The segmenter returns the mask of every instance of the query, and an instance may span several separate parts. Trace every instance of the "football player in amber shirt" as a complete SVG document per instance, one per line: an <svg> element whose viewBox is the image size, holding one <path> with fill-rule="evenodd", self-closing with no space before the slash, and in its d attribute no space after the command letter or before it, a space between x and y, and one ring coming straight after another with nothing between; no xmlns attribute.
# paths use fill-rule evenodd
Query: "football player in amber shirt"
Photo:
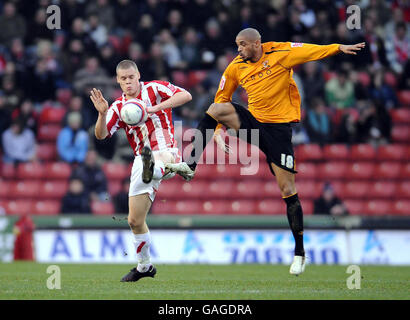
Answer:
<svg viewBox="0 0 410 320"><path fill-rule="evenodd" d="M247 28L238 33L236 40L239 55L228 65L221 79L214 103L209 108L197 128L200 139L195 137L190 158L185 162L171 165L169 169L181 175L188 180L192 179L199 158L209 139L205 133L207 129L219 130L223 125L236 131L243 129L247 130L247 142L252 143L249 129L259 129L259 148L265 153L271 172L275 175L283 198L287 206L287 216L295 241L295 254L293 262L290 268L290 273L297 275L303 272L305 267L305 254L303 244L303 214L302 209L295 186L295 164L293 148L291 141L292 135L291 122L300 122L300 96L295 82L293 78L293 67L299 64L328 57L341 52L354 55L364 47L365 43L350 45L335 44L325 45L318 45L303 43L281 42L271 42L261 43L261 37L257 29ZM241 106L231 101L232 95L238 86L242 86L248 94L248 109Z"/></svg>

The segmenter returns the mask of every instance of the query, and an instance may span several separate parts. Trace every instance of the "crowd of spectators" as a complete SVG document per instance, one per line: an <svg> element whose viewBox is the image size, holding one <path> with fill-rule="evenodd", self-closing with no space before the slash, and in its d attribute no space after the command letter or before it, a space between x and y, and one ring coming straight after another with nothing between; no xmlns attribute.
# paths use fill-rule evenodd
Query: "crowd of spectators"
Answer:
<svg viewBox="0 0 410 320"><path fill-rule="evenodd" d="M396 90L410 90L410 6L408 1L396 0L270 0L229 0L219 1L197 0L151 0L143 1L121 0L62 0L58 1L44 0L12 0L0 4L0 132L2 138L2 160L6 162L29 161L36 158L35 143L38 132L38 117L46 103L67 110L56 144L59 159L76 164L87 163L87 151L95 149L98 155L106 159L122 160L132 158L132 152L124 135L119 134L109 141L97 141L93 136L93 127L97 114L89 98L89 92L92 87L100 88L109 102L113 101L120 93L115 77L115 65L124 58L135 60L140 70L143 80L167 80L179 85L181 72L185 76L194 71L205 72L205 76L188 88L194 98L188 105L174 110L174 120L182 120L185 126L194 127L212 101L223 71L236 54L235 36L242 28L253 27L260 30L263 41L289 41L322 44L338 43L349 44L366 41L366 48L356 56L338 55L328 59L296 67L294 75L302 98L302 122L294 128L294 143L372 143L376 144L389 143L391 127L389 109L399 107ZM361 28L350 30L346 28L346 7L355 3L361 7ZM61 10L61 29L50 30L45 26L49 15L46 10L50 4L57 4ZM246 96L240 88L233 98L246 106ZM71 94L69 100L62 103L58 93L62 90L69 90ZM75 195L79 188L73 177L72 191ZM388 76L395 78L396 87L386 80Z"/></svg>

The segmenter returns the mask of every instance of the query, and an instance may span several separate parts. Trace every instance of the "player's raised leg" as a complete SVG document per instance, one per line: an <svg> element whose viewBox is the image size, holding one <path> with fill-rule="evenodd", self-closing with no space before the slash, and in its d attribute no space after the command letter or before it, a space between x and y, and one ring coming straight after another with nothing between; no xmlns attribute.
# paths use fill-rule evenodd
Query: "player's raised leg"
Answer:
<svg viewBox="0 0 410 320"><path fill-rule="evenodd" d="M295 184L295 174L285 170L272 163L271 166L275 174L281 193L282 197L286 203L287 207L287 217L295 242L294 260L290 268L290 274L299 275L304 271L306 262L303 240L303 212L301 204L299 200Z"/></svg>
<svg viewBox="0 0 410 320"><path fill-rule="evenodd" d="M131 229L133 235L135 248L137 255L138 265L122 278L121 282L133 282L145 277L154 277L156 273L156 268L151 264L150 253L151 237L150 232L146 223L146 216L151 206L151 200L148 194L141 194L139 195L129 197L129 208L128 223Z"/></svg>

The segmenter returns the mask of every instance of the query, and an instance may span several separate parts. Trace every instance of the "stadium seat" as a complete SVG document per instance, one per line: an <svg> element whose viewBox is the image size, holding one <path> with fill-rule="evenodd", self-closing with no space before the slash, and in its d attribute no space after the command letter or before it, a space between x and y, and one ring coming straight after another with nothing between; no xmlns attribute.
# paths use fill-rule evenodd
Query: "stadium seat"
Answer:
<svg viewBox="0 0 410 320"><path fill-rule="evenodd" d="M378 179L394 179L399 177L400 176L401 168L401 163L395 162L382 162L377 165L375 172L375 177Z"/></svg>
<svg viewBox="0 0 410 320"><path fill-rule="evenodd" d="M240 166L238 165L221 164L217 164L215 168L214 176L217 176L221 178L231 178L235 179L236 178L240 178Z"/></svg>
<svg viewBox="0 0 410 320"><path fill-rule="evenodd" d="M211 201L203 201L202 204L200 213L209 214L229 214L231 211L231 202L226 200L213 200Z"/></svg>
<svg viewBox="0 0 410 320"><path fill-rule="evenodd" d="M343 185L343 189L341 193L340 195L339 193L340 198L345 199L360 199L374 196L369 192L371 184L367 182L357 181L349 181Z"/></svg>
<svg viewBox="0 0 410 320"><path fill-rule="evenodd" d="M209 196L207 192L208 186L208 182L202 181L200 180L196 181L194 180L189 182L181 181L177 181L177 185L174 185L175 190L171 198L178 199L200 199L204 198L205 200ZM160 187L160 193L161 191L162 185ZM167 184L163 182L163 185Z"/></svg>
<svg viewBox="0 0 410 320"><path fill-rule="evenodd" d="M234 200L229 203L230 205L229 209L230 209L228 213L235 214L239 214L237 215L243 214L247 215L248 214L255 214L257 209L257 201L249 200Z"/></svg>
<svg viewBox="0 0 410 320"><path fill-rule="evenodd" d="M202 201L196 200L181 200L176 202L175 209L175 213L179 214L183 214L194 215L203 213L202 205Z"/></svg>
<svg viewBox="0 0 410 320"><path fill-rule="evenodd" d="M40 123L41 125L48 124L56 124L61 125L67 109L63 108L50 107L46 107L41 111L40 118Z"/></svg>
<svg viewBox="0 0 410 320"><path fill-rule="evenodd" d="M9 197L10 191L10 184L11 182L3 180L0 180L0 199L3 199Z"/></svg>
<svg viewBox="0 0 410 320"><path fill-rule="evenodd" d="M112 180L107 184L108 190L108 192L111 197L113 197L117 195L121 190L122 186L121 181L116 180Z"/></svg>
<svg viewBox="0 0 410 320"><path fill-rule="evenodd" d="M397 80L395 74L391 72L386 72L384 76L384 79L385 83L389 85L394 88L397 86Z"/></svg>
<svg viewBox="0 0 410 320"><path fill-rule="evenodd" d="M402 90L398 92L398 98L401 105L408 107L410 106L410 90Z"/></svg>
<svg viewBox="0 0 410 320"><path fill-rule="evenodd" d="M397 187L397 191L396 195L397 199L409 199L410 201L410 180L406 180L399 183Z"/></svg>
<svg viewBox="0 0 410 320"><path fill-rule="evenodd" d="M190 88L194 87L195 86L199 83L203 81L207 76L207 71L203 70L197 70L189 72L188 76L188 80L187 87Z"/></svg>
<svg viewBox="0 0 410 320"><path fill-rule="evenodd" d="M305 215L310 215L314 213L314 202L313 200L309 200L302 198L304 199L300 200L304 216Z"/></svg>
<svg viewBox="0 0 410 320"><path fill-rule="evenodd" d="M365 87L368 87L370 84L371 80L368 72L359 72L358 74L358 78L359 82Z"/></svg>
<svg viewBox="0 0 410 320"><path fill-rule="evenodd" d="M211 178L215 176L216 169L216 165L210 164L199 164L196 169L195 174L195 180L200 179L206 180Z"/></svg>
<svg viewBox="0 0 410 320"><path fill-rule="evenodd" d="M383 145L378 148L377 153L377 159L383 161L398 161L405 160L406 155L407 151L407 146L396 144L391 144L387 145Z"/></svg>
<svg viewBox="0 0 410 320"><path fill-rule="evenodd" d="M375 168L374 164L370 162L352 162L348 167L346 171L346 175L345 178L348 179L369 179L373 177L373 175Z"/></svg>
<svg viewBox="0 0 410 320"><path fill-rule="evenodd" d="M300 179L316 179L317 177L317 173L316 164L307 162L303 162L296 165L296 169L298 172L297 177L298 181Z"/></svg>
<svg viewBox="0 0 410 320"><path fill-rule="evenodd" d="M266 162L262 162L264 163L259 163L259 167L257 171L253 176L253 178L263 180L268 181L272 179L276 180L274 176L272 174L269 168L269 164Z"/></svg>
<svg viewBox="0 0 410 320"><path fill-rule="evenodd" d="M5 207L6 214L13 215L17 215L28 214L32 212L32 201L30 200L14 200L6 202Z"/></svg>
<svg viewBox="0 0 410 320"><path fill-rule="evenodd" d="M317 177L322 180L329 180L340 179L345 178L346 171L348 166L346 162L327 162L323 164L319 164L317 168Z"/></svg>
<svg viewBox="0 0 410 320"><path fill-rule="evenodd" d="M45 177L46 171L45 173L44 167L41 163L37 162L31 163L33 162L29 162L27 163L20 163L17 168L17 178L20 179L40 179L44 177Z"/></svg>
<svg viewBox="0 0 410 320"><path fill-rule="evenodd" d="M396 215L409 216L410 216L410 200L398 200L400 201L395 201L393 205L393 211Z"/></svg>
<svg viewBox="0 0 410 320"><path fill-rule="evenodd" d="M326 82L333 78L335 78L337 75L337 73L332 71L324 71L323 74L323 76Z"/></svg>
<svg viewBox="0 0 410 320"><path fill-rule="evenodd" d="M318 182L317 189L318 189L320 194L324 191L323 190L325 183L330 183L335 193L340 198L343 193L345 183L344 181L336 180L326 180L328 181L323 181L319 183Z"/></svg>
<svg viewBox="0 0 410 320"><path fill-rule="evenodd" d="M113 205L110 201L104 202L106 201L92 201L91 206L91 210L94 215L110 215L114 214L115 210Z"/></svg>
<svg viewBox="0 0 410 320"><path fill-rule="evenodd" d="M296 188L300 199L314 199L320 196L320 191L317 183L311 180L305 180L307 181L301 180L297 180L296 183Z"/></svg>
<svg viewBox="0 0 410 320"><path fill-rule="evenodd" d="M68 182L64 180L49 180L40 184L39 194L39 198L40 197L44 199L60 199L67 193L68 187Z"/></svg>
<svg viewBox="0 0 410 320"><path fill-rule="evenodd" d="M232 189L233 191L235 185L233 181L231 180L225 180L224 179L220 180L210 181L210 182L206 191L209 197L209 198L216 199L226 198L227 199L232 198Z"/></svg>
<svg viewBox="0 0 410 320"><path fill-rule="evenodd" d="M356 144L358 145L353 145L351 148L350 155L350 159L354 161L361 161L374 160L376 156L376 150L372 145L368 144Z"/></svg>
<svg viewBox="0 0 410 320"><path fill-rule="evenodd" d="M259 202L257 202L257 213L262 214L267 214L272 215L277 214L286 215L287 210L286 208L286 204L282 199L278 200L272 200L263 200Z"/></svg>
<svg viewBox="0 0 410 320"><path fill-rule="evenodd" d="M129 173L128 168L125 164L111 162L107 162L102 165L102 169L105 174L107 179L110 180L121 180L125 178L130 176L130 171Z"/></svg>
<svg viewBox="0 0 410 320"><path fill-rule="evenodd" d="M363 215L364 213L364 207L365 201L359 200L353 200L347 199L343 201L346 207L351 215Z"/></svg>
<svg viewBox="0 0 410 320"><path fill-rule="evenodd" d="M325 145L323 148L323 158L326 160L345 160L348 158L349 154L349 150L346 145L342 144L331 144L329 145Z"/></svg>
<svg viewBox="0 0 410 320"><path fill-rule="evenodd" d="M38 141L43 142L55 142L62 128L60 125L50 124L48 125L44 125L40 126L38 133Z"/></svg>
<svg viewBox="0 0 410 320"><path fill-rule="evenodd" d="M35 198L40 196L39 192L40 188L40 182L35 180L24 180L20 181L14 182L10 184L10 197L13 198L17 198L26 199Z"/></svg>
<svg viewBox="0 0 410 320"><path fill-rule="evenodd" d="M401 178L406 179L410 179L410 163L408 163L404 164L401 168L400 175Z"/></svg>
<svg viewBox="0 0 410 320"><path fill-rule="evenodd" d="M365 215L379 216L390 215L393 213L393 203L389 200L369 200L371 201L366 201L363 209Z"/></svg>
<svg viewBox="0 0 410 320"><path fill-rule="evenodd" d="M68 107L69 104L72 97L72 90L68 88L58 88L56 94L57 101L61 103L64 107Z"/></svg>
<svg viewBox="0 0 410 320"><path fill-rule="evenodd" d="M56 145L53 143L40 143L42 144L38 144L36 150L36 154L37 158L41 161L55 161L57 158L57 152Z"/></svg>
<svg viewBox="0 0 410 320"><path fill-rule="evenodd" d="M47 174L47 179L61 179L65 180L69 178L71 174L71 168L69 164L64 162L50 162L52 163L47 163L45 167L45 170Z"/></svg>
<svg viewBox="0 0 410 320"><path fill-rule="evenodd" d="M187 86L188 78L185 73L186 72L180 71L173 71L171 75L173 83L174 84L181 87L185 88Z"/></svg>
<svg viewBox="0 0 410 320"><path fill-rule="evenodd" d="M371 187L369 188L368 193L369 198L376 199L380 198L381 199L391 199L395 197L396 192L397 188L397 184L393 182L383 181L378 181L376 182L371 184Z"/></svg>
<svg viewBox="0 0 410 320"><path fill-rule="evenodd" d="M15 177L16 173L16 169L14 165L9 163L5 163L1 164L1 178L6 179L12 179Z"/></svg>
<svg viewBox="0 0 410 320"><path fill-rule="evenodd" d="M154 202L151 210L152 214L173 214L177 213L176 206L176 201L165 199L161 199L157 198Z"/></svg>
<svg viewBox="0 0 410 320"><path fill-rule="evenodd" d="M408 143L410 140L410 130L409 126L405 125L395 125L397 126L393 126L391 135L394 142L404 143Z"/></svg>
<svg viewBox="0 0 410 320"><path fill-rule="evenodd" d="M263 184L263 186L260 191L265 199L268 199L281 198L281 193L277 182L273 179L269 181L265 181Z"/></svg>
<svg viewBox="0 0 410 320"><path fill-rule="evenodd" d="M236 199L253 199L262 198L264 195L262 189L263 191L264 184L262 181L246 179L245 180L241 180L235 183L233 188L232 191L232 197Z"/></svg>
<svg viewBox="0 0 410 320"><path fill-rule="evenodd" d="M307 144L305 145L300 145L296 147L295 158L298 161L302 161L300 162L307 161L312 161L323 160L322 150L319 145L315 144Z"/></svg>
<svg viewBox="0 0 410 320"><path fill-rule="evenodd" d="M33 214L42 215L58 215L61 211L61 205L60 201L47 200L45 201L37 201L33 203L32 212Z"/></svg>
<svg viewBox="0 0 410 320"><path fill-rule="evenodd" d="M397 109L393 109L391 110L391 114L392 120L394 124L405 124L409 125L410 123L410 109L406 108L399 108Z"/></svg>

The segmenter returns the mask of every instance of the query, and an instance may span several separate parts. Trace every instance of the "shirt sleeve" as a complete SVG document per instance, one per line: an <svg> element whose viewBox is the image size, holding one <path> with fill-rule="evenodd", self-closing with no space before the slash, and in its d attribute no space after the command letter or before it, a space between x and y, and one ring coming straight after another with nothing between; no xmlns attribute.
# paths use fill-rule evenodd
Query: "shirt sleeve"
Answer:
<svg viewBox="0 0 410 320"><path fill-rule="evenodd" d="M117 131L120 126L120 121L121 121L116 109L118 109L113 105L112 104L108 110L106 118L106 124L108 132L108 137L110 137Z"/></svg>
<svg viewBox="0 0 410 320"><path fill-rule="evenodd" d="M227 68L223 74L221 79L219 85L215 98L214 102L219 103L230 102L232 98L233 93L234 93L238 86L238 78L236 74L236 70L233 64L230 64Z"/></svg>
<svg viewBox="0 0 410 320"><path fill-rule="evenodd" d="M168 99L177 93L186 91L186 90L180 87L176 86L169 82L165 81L154 81L157 83L157 87L158 93L161 97L162 99L162 101L164 101Z"/></svg>
<svg viewBox="0 0 410 320"><path fill-rule="evenodd" d="M289 54L285 56L281 63L282 63L284 67L290 68L296 65L302 64L311 61L323 59L330 56L337 54L339 51L339 44L322 45L318 45L305 43L296 43L288 42L288 48L290 49Z"/></svg>

